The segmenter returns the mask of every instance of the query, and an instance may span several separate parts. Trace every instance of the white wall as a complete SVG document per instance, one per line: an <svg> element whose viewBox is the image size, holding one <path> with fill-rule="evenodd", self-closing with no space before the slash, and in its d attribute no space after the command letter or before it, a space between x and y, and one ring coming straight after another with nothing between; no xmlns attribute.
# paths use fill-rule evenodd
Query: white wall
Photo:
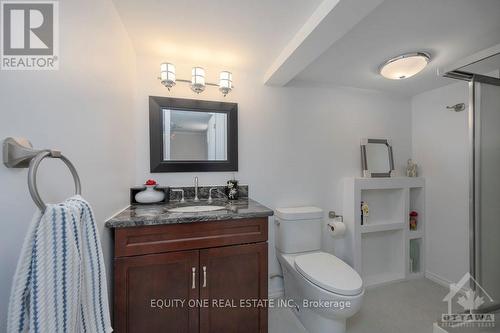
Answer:
<svg viewBox="0 0 500 333"><path fill-rule="evenodd" d="M273 209L281 206L316 205L326 210L332 209L342 212L340 180L346 176L360 176L360 159L359 146L361 137L388 137L393 139L398 169L402 169L411 152L410 102L406 99L394 98L378 93L359 90L291 87L279 88L263 86L260 75L251 76L243 72L235 72L233 76L236 89L224 99L214 87L208 87L204 93L198 96L191 92L185 84L180 83L169 93L157 80L159 65L164 59L139 56L137 60L138 95L135 125L137 133L136 144L137 157L136 180L138 184L149 178L154 178L166 186L191 185L195 175L200 176L200 185L222 184L231 177L233 173L177 173L149 174L148 95L230 101L239 103L239 171L235 176L243 183L249 184L251 197ZM270 274L280 270L275 258L273 224L270 224ZM177 64L177 77L184 78L190 73L189 65ZM214 81L219 68L206 67L209 81ZM270 284L271 292L281 289L281 281L277 280ZM330 240L325 236L325 248L333 248Z"/></svg>
<svg viewBox="0 0 500 333"><path fill-rule="evenodd" d="M107 0L66 0L60 2L60 71L0 71L0 140L8 136L23 136L29 138L37 148L60 148L76 166L82 181L84 197L93 205L100 228L106 259L110 258L110 235L102 229L104 220L128 203L128 187L132 184L134 163L133 128L133 111L135 57L130 43L119 18L111 2ZM0 247L0 332L5 332L7 306L12 279L25 233L35 208L29 195L26 182L27 170L0 168L0 214L1 218ZM43 198L48 201L62 200L73 192L71 177L59 161L46 161L41 164L39 179Z"/></svg>
<svg viewBox="0 0 500 333"><path fill-rule="evenodd" d="M417 95L412 100L412 144L414 161L418 164L420 173L426 180L426 268L428 276L442 283L456 282L469 270L468 245L468 181L467 154L468 140L466 111L458 113L447 110L445 106L468 102L468 87L466 82L459 82Z"/></svg>

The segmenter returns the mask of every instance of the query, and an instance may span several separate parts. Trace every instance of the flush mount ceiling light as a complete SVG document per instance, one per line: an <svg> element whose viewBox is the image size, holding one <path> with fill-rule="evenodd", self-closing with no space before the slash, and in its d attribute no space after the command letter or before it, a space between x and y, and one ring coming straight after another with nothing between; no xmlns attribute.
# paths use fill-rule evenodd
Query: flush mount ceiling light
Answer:
<svg viewBox="0 0 500 333"><path fill-rule="evenodd" d="M395 80L399 80L408 78L413 76L421 71L426 67L430 60L430 55L425 52L415 52L401 55L397 57L390 59L383 64L380 69L380 74L386 78Z"/></svg>
<svg viewBox="0 0 500 333"><path fill-rule="evenodd" d="M179 79L176 78L176 73L175 66L170 63L162 63L160 66L160 74L159 79L164 86L170 91L171 88L176 85L176 82L184 82L189 84L192 91L198 94L204 91L207 86L214 86L219 87L219 91L225 96L233 90L232 77L232 73L227 71L220 72L219 80L219 84L206 82L205 77L205 70L201 67L192 67L191 80Z"/></svg>

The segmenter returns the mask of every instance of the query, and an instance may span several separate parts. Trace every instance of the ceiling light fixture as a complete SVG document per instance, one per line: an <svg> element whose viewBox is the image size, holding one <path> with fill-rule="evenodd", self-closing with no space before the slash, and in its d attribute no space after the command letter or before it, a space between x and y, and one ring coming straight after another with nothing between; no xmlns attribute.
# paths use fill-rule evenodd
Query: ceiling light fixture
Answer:
<svg viewBox="0 0 500 333"><path fill-rule="evenodd" d="M390 59L383 64L380 68L380 74L386 78L395 80L399 80L408 78L413 76L421 71L426 67L430 60L430 55L425 52L414 52L401 55L397 57Z"/></svg>
<svg viewBox="0 0 500 333"><path fill-rule="evenodd" d="M176 78L176 73L175 66L170 63L162 63L160 66L160 77L158 78L165 87L169 90L179 82L189 83L191 90L198 94L203 92L207 86L214 86L219 87L219 91L225 96L232 91L233 87L232 80L232 73L227 71L220 72L219 80L219 84L206 82L205 71L202 67L193 67L191 73L191 80L179 79Z"/></svg>

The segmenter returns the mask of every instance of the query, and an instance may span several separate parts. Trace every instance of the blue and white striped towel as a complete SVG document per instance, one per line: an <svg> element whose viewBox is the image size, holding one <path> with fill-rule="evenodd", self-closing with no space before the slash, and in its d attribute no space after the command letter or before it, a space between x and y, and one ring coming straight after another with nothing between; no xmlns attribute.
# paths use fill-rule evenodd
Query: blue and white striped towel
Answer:
<svg viewBox="0 0 500 333"><path fill-rule="evenodd" d="M75 196L60 204L48 205L43 215L39 212L35 214L29 231L25 239L15 275L9 303L9 310L7 328L8 333L18 332L51 333L83 332L102 333L112 332L109 313L105 269L98 231L90 205L79 196Z"/></svg>

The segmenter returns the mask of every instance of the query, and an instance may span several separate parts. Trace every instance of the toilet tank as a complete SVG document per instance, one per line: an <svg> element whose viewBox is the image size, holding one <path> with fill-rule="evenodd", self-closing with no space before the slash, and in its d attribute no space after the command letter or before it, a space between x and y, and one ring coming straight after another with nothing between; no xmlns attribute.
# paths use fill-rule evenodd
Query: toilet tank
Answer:
<svg viewBox="0 0 500 333"><path fill-rule="evenodd" d="M297 253L317 250L321 250L321 237L323 214L322 209L315 207L295 207L291 208L280 208L276 209L275 220L275 245L278 251L282 253Z"/></svg>

